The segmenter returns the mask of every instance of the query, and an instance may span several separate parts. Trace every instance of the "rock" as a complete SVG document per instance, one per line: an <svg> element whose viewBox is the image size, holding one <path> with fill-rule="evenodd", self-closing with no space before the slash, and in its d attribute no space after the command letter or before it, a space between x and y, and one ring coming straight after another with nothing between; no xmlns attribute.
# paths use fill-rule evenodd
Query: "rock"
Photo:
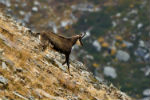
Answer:
<svg viewBox="0 0 150 100"><path fill-rule="evenodd" d="M104 75L107 76L108 76L114 79L115 77L116 79L117 75L116 71L113 67L109 66L105 66L107 67L104 67Z"/></svg>
<svg viewBox="0 0 150 100"><path fill-rule="evenodd" d="M19 14L23 16L25 15L25 12L23 11L19 11Z"/></svg>
<svg viewBox="0 0 150 100"><path fill-rule="evenodd" d="M30 13L32 12L29 12L24 15L24 19L23 19L27 24L30 20L30 18L32 14Z"/></svg>
<svg viewBox="0 0 150 100"><path fill-rule="evenodd" d="M145 44L143 40L140 40L139 43L139 47L145 47Z"/></svg>
<svg viewBox="0 0 150 100"><path fill-rule="evenodd" d="M16 72L23 72L23 69L21 68L16 68Z"/></svg>
<svg viewBox="0 0 150 100"><path fill-rule="evenodd" d="M136 21L135 20L131 20L131 24L134 25L135 25Z"/></svg>
<svg viewBox="0 0 150 100"><path fill-rule="evenodd" d="M38 8L34 6L32 9L32 11L37 12L38 10Z"/></svg>
<svg viewBox="0 0 150 100"><path fill-rule="evenodd" d="M120 17L121 15L121 13L117 13L116 16L116 17Z"/></svg>
<svg viewBox="0 0 150 100"><path fill-rule="evenodd" d="M116 56L116 57L119 61L123 61L126 62L130 59L130 55L126 52L121 50L118 50Z"/></svg>
<svg viewBox="0 0 150 100"><path fill-rule="evenodd" d="M0 83L4 84L4 85L8 84L8 80L2 76L0 76Z"/></svg>
<svg viewBox="0 0 150 100"><path fill-rule="evenodd" d="M35 91L39 94L41 94L46 97L52 100L52 99L57 100L65 100L63 98L59 97L53 96L41 89L35 89Z"/></svg>
<svg viewBox="0 0 150 100"><path fill-rule="evenodd" d="M48 21L48 26L51 27L52 27L54 33L57 33L58 31L58 27L57 27L55 22L51 21L49 23Z"/></svg>
<svg viewBox="0 0 150 100"><path fill-rule="evenodd" d="M96 76L95 77L99 82L103 82L104 80L104 79Z"/></svg>
<svg viewBox="0 0 150 100"><path fill-rule="evenodd" d="M72 61L72 65L76 67L76 68L85 69L85 66L83 65L84 64L78 61L74 60Z"/></svg>
<svg viewBox="0 0 150 100"><path fill-rule="evenodd" d="M138 56L143 57L146 55L147 52L148 51L143 48L137 48L137 49L134 54Z"/></svg>
<svg viewBox="0 0 150 100"><path fill-rule="evenodd" d="M93 42L93 46L97 49L95 50L100 51L101 50L101 46L97 40L96 40Z"/></svg>
<svg viewBox="0 0 150 100"><path fill-rule="evenodd" d="M138 10L137 9L133 9L133 11L132 9L130 13L129 11L129 14L137 14L138 12Z"/></svg>
<svg viewBox="0 0 150 100"><path fill-rule="evenodd" d="M13 94L24 100L29 100L27 98L20 94L14 91Z"/></svg>
<svg viewBox="0 0 150 100"><path fill-rule="evenodd" d="M8 7L12 6L11 5L11 4L10 0L0 0L0 4L1 3L7 6Z"/></svg>
<svg viewBox="0 0 150 100"><path fill-rule="evenodd" d="M30 99L28 100L34 100L36 99L32 96L27 97Z"/></svg>
<svg viewBox="0 0 150 100"><path fill-rule="evenodd" d="M86 11L91 12L99 11L101 9L97 8L94 8L94 5L89 3L79 3L81 4L73 5L71 6L72 10Z"/></svg>
<svg viewBox="0 0 150 100"><path fill-rule="evenodd" d="M150 96L150 89L146 89L143 91L143 95L146 96Z"/></svg>
<svg viewBox="0 0 150 100"><path fill-rule="evenodd" d="M150 53L148 53L144 56L144 60L148 62L150 61Z"/></svg>
<svg viewBox="0 0 150 100"><path fill-rule="evenodd" d="M150 66L146 66L146 67L141 69L145 74L145 76L149 76L150 74Z"/></svg>
<svg viewBox="0 0 150 100"><path fill-rule="evenodd" d="M1 49L0 47L0 55L3 55L4 49Z"/></svg>
<svg viewBox="0 0 150 100"><path fill-rule="evenodd" d="M144 25L141 23L139 23L137 26L138 30L139 29Z"/></svg>
<svg viewBox="0 0 150 100"><path fill-rule="evenodd" d="M34 5L39 6L41 4L37 1L34 1Z"/></svg>
<svg viewBox="0 0 150 100"><path fill-rule="evenodd" d="M118 26L116 25L118 24L114 21L112 21L113 28L114 27Z"/></svg>
<svg viewBox="0 0 150 100"><path fill-rule="evenodd" d="M139 100L150 100L150 97L146 97L141 99Z"/></svg>
<svg viewBox="0 0 150 100"><path fill-rule="evenodd" d="M124 17L123 20L124 21L128 21L128 18Z"/></svg>
<svg viewBox="0 0 150 100"><path fill-rule="evenodd" d="M64 67L61 63L56 60L54 60L55 62L58 66L60 68L64 71L66 72L67 71L66 67Z"/></svg>
<svg viewBox="0 0 150 100"><path fill-rule="evenodd" d="M123 41L123 42L127 47L128 48L133 47L133 43L127 41Z"/></svg>
<svg viewBox="0 0 150 100"><path fill-rule="evenodd" d="M12 61L5 57L0 55L0 60L4 61L7 65L14 66L14 63Z"/></svg>
<svg viewBox="0 0 150 100"><path fill-rule="evenodd" d="M11 100L7 97L2 97L2 99L0 100Z"/></svg>
<svg viewBox="0 0 150 100"><path fill-rule="evenodd" d="M4 62L2 62L2 69L6 69L7 67L6 63Z"/></svg>
<svg viewBox="0 0 150 100"><path fill-rule="evenodd" d="M65 20L61 21L61 27L65 27L69 25L72 25L73 24L72 20Z"/></svg>
<svg viewBox="0 0 150 100"><path fill-rule="evenodd" d="M91 55L87 54L85 57L87 58L85 59L94 60L94 57Z"/></svg>

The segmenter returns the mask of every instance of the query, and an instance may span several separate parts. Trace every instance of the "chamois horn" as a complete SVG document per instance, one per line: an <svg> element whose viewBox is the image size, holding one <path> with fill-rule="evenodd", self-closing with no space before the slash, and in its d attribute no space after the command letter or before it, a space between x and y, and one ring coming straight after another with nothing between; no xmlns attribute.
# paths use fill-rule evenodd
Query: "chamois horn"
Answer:
<svg viewBox="0 0 150 100"><path fill-rule="evenodd" d="M86 34L86 32L84 32L83 34L82 32L81 38L83 38Z"/></svg>

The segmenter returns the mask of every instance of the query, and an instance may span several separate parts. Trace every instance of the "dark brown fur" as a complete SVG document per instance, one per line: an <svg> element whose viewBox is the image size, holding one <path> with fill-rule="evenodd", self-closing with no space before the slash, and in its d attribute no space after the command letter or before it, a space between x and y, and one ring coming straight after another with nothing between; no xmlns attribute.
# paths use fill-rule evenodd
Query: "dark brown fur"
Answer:
<svg viewBox="0 0 150 100"><path fill-rule="evenodd" d="M70 68L69 62L69 58L72 48L73 44L74 46L78 39L80 41L81 45L83 45L81 40L84 36L86 34L77 35L70 37L64 37L59 35L52 32L44 32L40 33L37 34L40 34L40 38L41 44L43 48L43 50L45 50L49 44L50 42L53 47L53 49L61 53L65 54L66 59L64 63L62 63L63 66L66 62L67 64L69 73L70 73L69 66Z"/></svg>

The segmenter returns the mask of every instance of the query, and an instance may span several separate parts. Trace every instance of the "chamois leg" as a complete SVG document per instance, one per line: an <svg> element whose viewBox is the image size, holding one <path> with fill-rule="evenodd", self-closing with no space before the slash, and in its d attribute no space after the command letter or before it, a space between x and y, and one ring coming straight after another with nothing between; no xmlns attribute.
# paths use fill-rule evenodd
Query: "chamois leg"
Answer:
<svg viewBox="0 0 150 100"><path fill-rule="evenodd" d="M40 44L42 51L45 51L49 43L48 40L44 40L44 38L42 38L40 39L41 43Z"/></svg>
<svg viewBox="0 0 150 100"><path fill-rule="evenodd" d="M67 54L66 57L66 62L68 67L68 71L70 75L70 69L69 58L69 54Z"/></svg>
<svg viewBox="0 0 150 100"><path fill-rule="evenodd" d="M42 51L45 51L47 47L46 45L42 45Z"/></svg>
<svg viewBox="0 0 150 100"><path fill-rule="evenodd" d="M63 66L66 62L67 64L67 56L70 55L66 53L65 56L65 60L62 64Z"/></svg>
<svg viewBox="0 0 150 100"><path fill-rule="evenodd" d="M70 74L70 70L69 59L69 54L65 54L66 59L65 60L62 64L63 66L66 62L67 63L68 69L69 74Z"/></svg>

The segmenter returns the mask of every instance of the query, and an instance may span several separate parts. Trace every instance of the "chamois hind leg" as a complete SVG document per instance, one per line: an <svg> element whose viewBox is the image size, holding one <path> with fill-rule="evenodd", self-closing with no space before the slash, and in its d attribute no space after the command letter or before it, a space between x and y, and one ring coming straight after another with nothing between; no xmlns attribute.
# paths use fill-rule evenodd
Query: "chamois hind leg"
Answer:
<svg viewBox="0 0 150 100"><path fill-rule="evenodd" d="M45 51L47 47L46 45L42 45L42 51Z"/></svg>
<svg viewBox="0 0 150 100"><path fill-rule="evenodd" d="M43 52L44 51L45 51L49 43L47 39L46 41L45 39L41 37L40 42L40 46Z"/></svg>

